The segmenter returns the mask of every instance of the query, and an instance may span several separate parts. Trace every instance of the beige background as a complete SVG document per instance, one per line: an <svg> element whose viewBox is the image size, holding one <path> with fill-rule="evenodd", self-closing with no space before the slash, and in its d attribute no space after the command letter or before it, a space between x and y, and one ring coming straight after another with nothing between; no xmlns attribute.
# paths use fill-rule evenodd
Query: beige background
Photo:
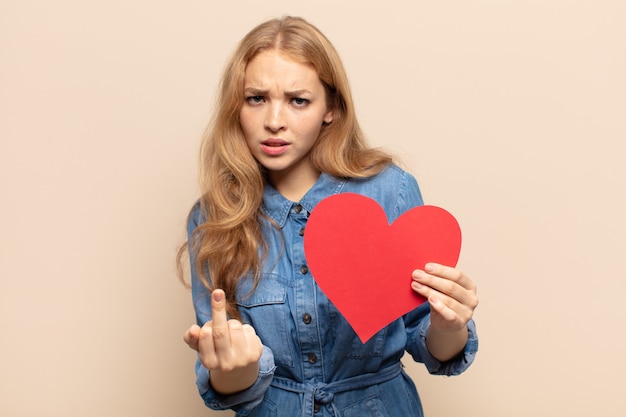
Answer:
<svg viewBox="0 0 626 417"><path fill-rule="evenodd" d="M64 416L171 417L232 415L205 410L194 388L193 353L184 346L181 333L194 320L188 293L176 280L173 268L174 250L182 240L186 213L196 197L196 156L200 135L208 119L217 81L227 56L244 33L262 20L287 13L304 16L321 28L336 44L349 71L362 123L372 141L398 154L420 182L427 202L445 207L458 217L465 235L460 266L478 282L481 301L477 314L482 346L474 366L459 378L430 377L416 364L408 367L419 387L428 416L621 416L626 415L625 364L626 163L626 2L602 0L341 2L337 1L168 1L0 0L0 415L4 417Z"/></svg>

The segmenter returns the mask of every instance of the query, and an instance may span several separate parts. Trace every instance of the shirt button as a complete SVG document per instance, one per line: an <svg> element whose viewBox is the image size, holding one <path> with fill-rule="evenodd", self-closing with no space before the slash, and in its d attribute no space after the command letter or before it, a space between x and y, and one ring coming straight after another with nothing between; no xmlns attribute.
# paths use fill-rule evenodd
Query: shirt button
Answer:
<svg viewBox="0 0 626 417"><path fill-rule="evenodd" d="M300 237L301 236L304 236L305 228L301 228L298 233Z"/></svg>
<svg viewBox="0 0 626 417"><path fill-rule="evenodd" d="M306 265L302 265L300 269L300 271L303 275L308 273L307 272L309 271L307 266Z"/></svg>
<svg viewBox="0 0 626 417"><path fill-rule="evenodd" d="M296 214L298 214L302 211L303 207L299 204L295 206L294 205L294 210Z"/></svg>
<svg viewBox="0 0 626 417"><path fill-rule="evenodd" d="M315 364L317 361L317 356L314 354L312 353L308 355L308 362L312 363L310 364Z"/></svg>
<svg viewBox="0 0 626 417"><path fill-rule="evenodd" d="M308 313L304 313L302 317L303 322L308 325L309 324L310 324L312 320L312 316Z"/></svg>

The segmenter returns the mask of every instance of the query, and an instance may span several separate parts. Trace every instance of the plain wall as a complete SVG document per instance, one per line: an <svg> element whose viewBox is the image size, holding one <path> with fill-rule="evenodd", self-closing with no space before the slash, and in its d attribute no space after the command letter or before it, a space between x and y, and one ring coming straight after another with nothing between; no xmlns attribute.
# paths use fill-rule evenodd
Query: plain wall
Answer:
<svg viewBox="0 0 626 417"><path fill-rule="evenodd" d="M167 417L233 415L206 410L196 392L193 372L194 354L182 342L183 331L194 321L189 292L178 283L174 269L175 248L184 240L185 217L196 196L196 162L199 140L210 114L219 75L236 42L258 22L285 14L302 15L323 30L337 47L349 72L361 122L372 142L394 152L417 177L427 202L447 208L459 219L465 237L459 266L478 282L481 302L476 314L482 344L474 366L461 377L429 377L419 365L406 363L418 386L428 416L625 416L624 355L626 214L626 1L498 0L427 2L254 1L0 0L0 415L4 417L67 416Z"/></svg>

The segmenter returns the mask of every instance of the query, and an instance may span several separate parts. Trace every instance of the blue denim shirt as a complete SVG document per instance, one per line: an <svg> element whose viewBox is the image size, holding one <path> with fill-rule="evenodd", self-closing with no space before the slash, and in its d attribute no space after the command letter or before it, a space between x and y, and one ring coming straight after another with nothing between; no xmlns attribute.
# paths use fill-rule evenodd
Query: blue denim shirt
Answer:
<svg viewBox="0 0 626 417"><path fill-rule="evenodd" d="M257 289L249 296L253 283L251 277L243 277L237 291L237 301L243 320L254 327L264 346L258 379L250 389L228 396L220 395L210 388L208 371L198 360L196 367L198 389L207 406L213 409L234 409L238 416L268 417L273 416L349 416L394 417L422 416L422 408L414 384L401 368L400 360L406 350L415 361L424 363L430 374L455 375L467 369L472 362L479 345L473 321L469 323L469 340L462 354L450 362L440 363L428 351L424 340L430 323L428 302L393 322L363 344L347 322L319 288L308 270L303 247L303 237L309 214L321 200L331 195L344 192L358 193L372 198L382 206L391 222L410 208L423 204L418 184L412 176L393 164L377 175L369 179L345 180L322 174L316 183L298 203L289 201L266 183L262 210L278 225L278 229L266 220L261 220L263 234L269 246L269 256L264 264L262 277ZM192 291L197 323L201 326L211 318L210 295L192 267ZM189 234L204 220L197 204L192 211L188 227Z"/></svg>

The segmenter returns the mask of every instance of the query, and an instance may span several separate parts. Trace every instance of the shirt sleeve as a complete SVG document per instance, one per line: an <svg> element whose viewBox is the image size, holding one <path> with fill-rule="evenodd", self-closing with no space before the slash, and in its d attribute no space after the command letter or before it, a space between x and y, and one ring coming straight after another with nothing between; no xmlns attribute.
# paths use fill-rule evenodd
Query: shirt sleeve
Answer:
<svg viewBox="0 0 626 417"><path fill-rule="evenodd" d="M275 368L275 363L272 351L269 347L263 345L263 351L259 363L259 374L254 384L249 389L230 395L221 395L210 386L210 372L202 364L198 358L195 365L196 377L196 384L199 392L207 407L217 410L231 409L245 416L262 401L265 393L272 381ZM193 251L193 245L189 244L189 255L191 266L191 277L192 295L197 324L201 326L211 319L211 298L208 290L203 283L196 269L195 262L195 255ZM195 204L190 214L187 227L189 243L191 242L193 232L204 220L199 203Z"/></svg>
<svg viewBox="0 0 626 417"><path fill-rule="evenodd" d="M428 303L426 302L412 312L407 314L404 318L407 330L407 345L406 349L415 361L423 363L430 374L451 376L460 374L467 370L474 360L478 349L478 338L474 321L470 320L467 325L468 329L468 340L462 352L454 358L445 362L441 362L431 355L426 344L426 338L427 332L430 326L430 308Z"/></svg>
<svg viewBox="0 0 626 417"><path fill-rule="evenodd" d="M265 393L272 381L275 368L273 355L270 349L264 345L262 355L259 361L259 374L254 384L249 388L243 391L230 395L223 395L218 393L210 387L209 381L210 377L210 372L197 360L196 365L197 385L199 392L207 407L216 410L232 409L242 415L246 415L262 401Z"/></svg>

